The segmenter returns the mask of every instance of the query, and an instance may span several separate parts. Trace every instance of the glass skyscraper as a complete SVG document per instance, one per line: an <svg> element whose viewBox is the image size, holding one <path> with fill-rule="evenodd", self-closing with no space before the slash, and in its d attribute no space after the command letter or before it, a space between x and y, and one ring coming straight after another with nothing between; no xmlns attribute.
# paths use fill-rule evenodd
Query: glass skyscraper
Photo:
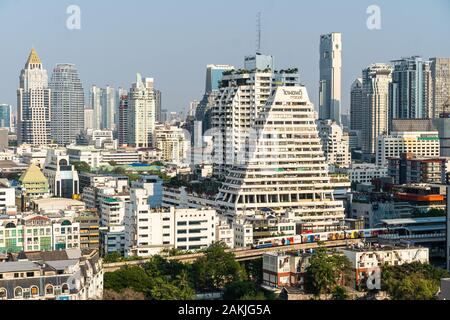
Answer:
<svg viewBox="0 0 450 320"><path fill-rule="evenodd" d="M84 130L84 93L81 81L77 71L73 64L57 64L53 71L50 83L50 87L52 91L51 128L52 138L60 145L66 145L74 141L79 133Z"/></svg>
<svg viewBox="0 0 450 320"><path fill-rule="evenodd" d="M7 104L0 104L0 127L3 128L7 128L10 130L11 130L12 124L12 106Z"/></svg>

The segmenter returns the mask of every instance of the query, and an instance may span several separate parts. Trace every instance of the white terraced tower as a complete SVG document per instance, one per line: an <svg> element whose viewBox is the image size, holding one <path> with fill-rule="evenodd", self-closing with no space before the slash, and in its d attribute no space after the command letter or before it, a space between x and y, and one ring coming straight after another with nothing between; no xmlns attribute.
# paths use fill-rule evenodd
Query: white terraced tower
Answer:
<svg viewBox="0 0 450 320"><path fill-rule="evenodd" d="M257 210L269 208L278 213L282 213L291 210L295 215L297 223L301 225L302 232L309 231L325 231L338 229L345 216L342 201L335 201L328 173L328 169L315 121L313 104L309 100L306 87L298 86L280 86L273 90L255 125L257 139L253 146L249 146L245 164L232 166L217 198L218 209L224 214L230 216L238 216L250 214Z"/></svg>

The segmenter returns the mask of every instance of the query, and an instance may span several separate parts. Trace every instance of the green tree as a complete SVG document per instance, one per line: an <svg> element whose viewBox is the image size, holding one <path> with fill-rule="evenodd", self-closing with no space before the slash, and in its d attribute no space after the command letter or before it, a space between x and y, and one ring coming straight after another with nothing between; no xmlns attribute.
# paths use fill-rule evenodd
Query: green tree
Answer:
<svg viewBox="0 0 450 320"><path fill-rule="evenodd" d="M111 171L115 174L121 175L125 175L126 174L126 170L122 167L117 167L115 168Z"/></svg>
<svg viewBox="0 0 450 320"><path fill-rule="evenodd" d="M85 162L74 162L72 163L74 166L76 171L77 170L79 172L91 172L91 168L89 164Z"/></svg>
<svg viewBox="0 0 450 320"><path fill-rule="evenodd" d="M343 287L341 286L337 286L333 289L332 294L332 299L335 300L346 300L348 299L348 295L346 289Z"/></svg>
<svg viewBox="0 0 450 320"><path fill-rule="evenodd" d="M222 243L215 243L205 250L205 255L197 260L192 266L192 270L194 279L197 289L208 291L216 290L224 287L228 283L245 279L245 271L237 261L236 261L233 253L226 252L226 245Z"/></svg>
<svg viewBox="0 0 450 320"><path fill-rule="evenodd" d="M123 257L122 256L119 252L108 253L103 259L103 262L106 263L112 263L119 262L121 261Z"/></svg>
<svg viewBox="0 0 450 320"><path fill-rule="evenodd" d="M316 294L327 294L333 291L335 287L344 282L346 277L348 276L351 269L351 263L345 256L334 253L330 254L322 247L318 247L311 257L309 267L307 268L307 272L312 280L312 287Z"/></svg>

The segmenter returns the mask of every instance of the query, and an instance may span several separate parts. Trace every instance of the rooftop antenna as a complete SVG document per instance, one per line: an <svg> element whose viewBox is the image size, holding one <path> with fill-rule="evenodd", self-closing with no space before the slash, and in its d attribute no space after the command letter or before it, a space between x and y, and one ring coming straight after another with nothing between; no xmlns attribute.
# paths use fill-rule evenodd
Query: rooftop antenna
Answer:
<svg viewBox="0 0 450 320"><path fill-rule="evenodd" d="M261 54L261 12L258 12L257 17L257 43L256 54Z"/></svg>

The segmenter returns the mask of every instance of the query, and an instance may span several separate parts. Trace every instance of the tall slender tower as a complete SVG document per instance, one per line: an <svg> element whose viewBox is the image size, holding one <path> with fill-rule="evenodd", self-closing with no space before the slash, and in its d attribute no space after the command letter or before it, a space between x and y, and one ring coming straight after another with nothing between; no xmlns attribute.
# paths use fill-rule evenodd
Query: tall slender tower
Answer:
<svg viewBox="0 0 450 320"><path fill-rule="evenodd" d="M50 83L50 87L52 91L51 128L52 138L60 145L70 144L84 128L84 91L76 69L73 64L58 64L53 71Z"/></svg>
<svg viewBox="0 0 450 320"><path fill-rule="evenodd" d="M19 145L26 143L34 146L47 145L50 141L51 91L48 87L48 76L37 53L33 47L24 68L21 72L20 79L20 86L17 92L18 97L17 124L18 128L17 133Z"/></svg>
<svg viewBox="0 0 450 320"><path fill-rule="evenodd" d="M128 99L128 143L134 147L141 147L145 148L153 145L153 139L156 119L155 96L154 91L153 78L142 78L140 74L137 74L136 81L131 87Z"/></svg>
<svg viewBox="0 0 450 320"><path fill-rule="evenodd" d="M350 126L351 130L357 130L361 131L363 128L363 120L364 116L362 108L362 78L357 78L353 83L351 87L351 101L350 112L351 120Z"/></svg>
<svg viewBox="0 0 450 320"><path fill-rule="evenodd" d="M376 147L378 136L388 133L389 117L389 87L392 81L392 67L387 64L374 64L363 70L362 85L362 100L364 120L363 119L362 140L362 149L364 153L376 154Z"/></svg>
<svg viewBox="0 0 450 320"><path fill-rule="evenodd" d="M93 127L92 129L96 130L100 130L101 128L102 112L103 112L101 102L101 96L102 92L101 88L98 87L94 85L91 89L90 94L91 107L93 110Z"/></svg>
<svg viewBox="0 0 450 320"><path fill-rule="evenodd" d="M115 130L115 123L114 121L116 109L116 96L115 89L109 86L101 90L101 105L102 109L101 120L101 130Z"/></svg>
<svg viewBox="0 0 450 320"><path fill-rule="evenodd" d="M341 123L341 76L342 60L341 56L342 52L342 46L341 33L330 33L332 34L322 35L320 39L320 86L319 90L320 94L319 111L319 118L322 120L330 119L335 121L339 126Z"/></svg>

